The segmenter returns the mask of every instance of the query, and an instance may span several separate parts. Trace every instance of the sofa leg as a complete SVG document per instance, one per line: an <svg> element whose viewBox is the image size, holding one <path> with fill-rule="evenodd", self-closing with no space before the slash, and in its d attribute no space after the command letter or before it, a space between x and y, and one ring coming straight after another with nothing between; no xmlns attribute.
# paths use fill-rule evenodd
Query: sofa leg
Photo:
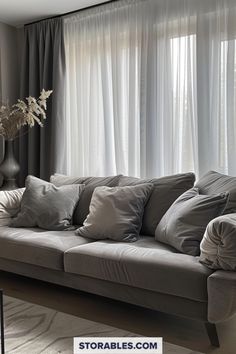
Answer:
<svg viewBox="0 0 236 354"><path fill-rule="evenodd" d="M220 347L218 336L217 332L216 325L208 322L205 322L205 327L210 341L211 345L216 347Z"/></svg>

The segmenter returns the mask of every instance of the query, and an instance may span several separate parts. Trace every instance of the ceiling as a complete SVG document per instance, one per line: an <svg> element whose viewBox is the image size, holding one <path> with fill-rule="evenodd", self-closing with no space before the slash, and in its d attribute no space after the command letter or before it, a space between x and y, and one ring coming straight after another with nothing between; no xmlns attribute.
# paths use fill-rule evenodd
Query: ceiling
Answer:
<svg viewBox="0 0 236 354"><path fill-rule="evenodd" d="M44 18L53 16L58 15L97 4L109 1L110 0L0 0L0 22L2 22L16 27L20 27L27 23L39 20Z"/></svg>

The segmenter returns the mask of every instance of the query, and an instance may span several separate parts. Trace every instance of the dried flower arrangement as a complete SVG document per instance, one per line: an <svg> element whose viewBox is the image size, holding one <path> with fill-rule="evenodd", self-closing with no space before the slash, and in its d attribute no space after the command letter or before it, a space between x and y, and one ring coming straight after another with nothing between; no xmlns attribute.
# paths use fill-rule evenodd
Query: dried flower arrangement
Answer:
<svg viewBox="0 0 236 354"><path fill-rule="evenodd" d="M21 127L27 125L31 128L37 123L41 127L43 126L43 122L46 118L46 114L45 112L47 108L46 102L52 92L51 90L46 91L43 89L37 99L30 96L23 100L18 99L17 103L11 106L7 104L0 107L0 135L2 136L7 140L13 140L16 136Z"/></svg>

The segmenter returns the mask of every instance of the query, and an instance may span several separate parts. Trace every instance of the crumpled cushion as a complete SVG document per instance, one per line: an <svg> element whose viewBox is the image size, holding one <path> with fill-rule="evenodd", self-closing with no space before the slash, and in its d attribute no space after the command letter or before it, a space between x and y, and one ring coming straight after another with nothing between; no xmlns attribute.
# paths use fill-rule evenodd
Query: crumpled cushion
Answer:
<svg viewBox="0 0 236 354"><path fill-rule="evenodd" d="M199 261L204 264L208 267L212 269L220 269L227 270L236 271L236 213L232 213L234 214L229 214L220 216L214 219L209 223L207 227L202 241L200 247L201 252Z"/></svg>
<svg viewBox="0 0 236 354"><path fill-rule="evenodd" d="M25 188L17 188L19 189L12 190L0 191L0 226L5 226L10 225L12 217L16 216L20 209L20 206L23 194L25 190Z"/></svg>

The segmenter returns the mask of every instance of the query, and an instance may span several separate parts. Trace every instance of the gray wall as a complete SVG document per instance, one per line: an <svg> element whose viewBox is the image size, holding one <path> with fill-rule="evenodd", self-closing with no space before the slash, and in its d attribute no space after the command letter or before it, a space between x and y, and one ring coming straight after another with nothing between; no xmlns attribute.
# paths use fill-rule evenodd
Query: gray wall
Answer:
<svg viewBox="0 0 236 354"><path fill-rule="evenodd" d="M18 58L17 35L17 28L4 24L0 22L0 103L4 102L14 103L18 97L19 87L19 73ZM0 162L3 157L3 142L1 137L0 139ZM2 181L0 176L0 186Z"/></svg>

